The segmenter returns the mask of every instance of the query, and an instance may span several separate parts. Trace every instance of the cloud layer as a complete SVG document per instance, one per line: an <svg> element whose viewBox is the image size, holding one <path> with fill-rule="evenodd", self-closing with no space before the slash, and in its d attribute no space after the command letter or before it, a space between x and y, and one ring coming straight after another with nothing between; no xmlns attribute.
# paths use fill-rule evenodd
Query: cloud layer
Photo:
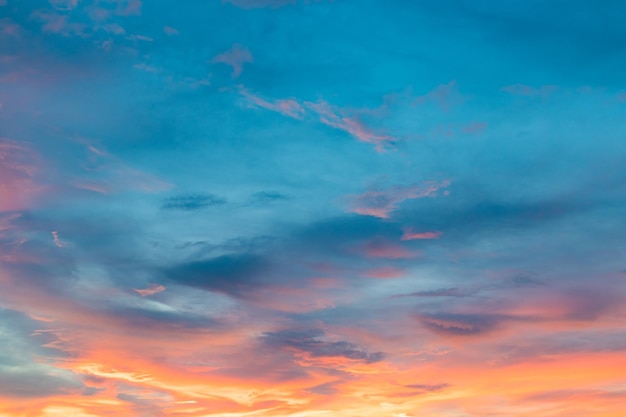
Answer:
<svg viewBox="0 0 626 417"><path fill-rule="evenodd" d="M625 271L626 147L623 2L552 2L422 1L228 0L173 4L162 0L0 0L0 417L108 416L135 417L320 417L513 416L562 417L622 417L626 392Z"/></svg>

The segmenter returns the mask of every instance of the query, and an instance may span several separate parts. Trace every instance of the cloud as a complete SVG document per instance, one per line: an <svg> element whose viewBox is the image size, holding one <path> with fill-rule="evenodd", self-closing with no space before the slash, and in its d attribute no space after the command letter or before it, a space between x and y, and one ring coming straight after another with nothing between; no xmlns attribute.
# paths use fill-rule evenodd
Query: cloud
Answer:
<svg viewBox="0 0 626 417"><path fill-rule="evenodd" d="M368 277L375 278L384 279L397 278L403 276L406 272L402 269L394 267L381 267L373 269L364 271L364 275Z"/></svg>
<svg viewBox="0 0 626 417"><path fill-rule="evenodd" d="M209 207L218 206L226 204L226 200L213 194L184 194L175 196L164 199L161 207L162 209L171 210L176 210L191 211L203 209Z"/></svg>
<svg viewBox="0 0 626 417"><path fill-rule="evenodd" d="M3 18L5 19L0 19L0 36L5 36L18 37L22 30L20 26L7 18Z"/></svg>
<svg viewBox="0 0 626 417"><path fill-rule="evenodd" d="M439 231L435 232L416 232L411 228L406 228L403 232L401 239L404 240L413 240L432 239L436 239L440 238L443 233Z"/></svg>
<svg viewBox="0 0 626 417"><path fill-rule="evenodd" d="M176 28L169 26L165 25L163 29L163 32L168 35L171 36L179 35L180 34L178 30Z"/></svg>
<svg viewBox="0 0 626 417"><path fill-rule="evenodd" d="M57 34L64 36L69 36L76 35L74 36L84 37L88 36L88 28L87 24L72 22L68 15L61 14L48 10L38 10L32 13L32 17L37 20L43 22L42 32Z"/></svg>
<svg viewBox="0 0 626 417"><path fill-rule="evenodd" d="M0 398L19 398L23 399L48 397L63 394L79 393L82 389L83 385L79 378L73 372L58 368L54 366L54 359L62 359L62 352L44 346L45 341L40 339L41 345L32 335L46 323L33 320L18 311L0 308L0 343L3 347L0 357ZM43 361L43 357L49 360ZM52 344L50 339L48 345Z"/></svg>
<svg viewBox="0 0 626 417"><path fill-rule="evenodd" d="M209 259L179 264L165 269L164 273L167 278L178 284L202 289L232 296L237 298L250 296L258 289L267 285L266 275L269 266L266 260L260 256L248 254L240 255L226 255Z"/></svg>
<svg viewBox="0 0 626 417"><path fill-rule="evenodd" d="M249 49L238 44L235 44L231 49L220 54L214 57L212 61L214 63L222 63L232 67L232 78L237 78L242 74L244 64L254 62L253 57Z"/></svg>
<svg viewBox="0 0 626 417"><path fill-rule="evenodd" d="M360 348L352 343L345 341L327 341L325 332L320 329L312 328L310 329L300 329L284 330L276 332L268 332L263 334L262 339L263 343L267 346L274 349L285 349L294 351L297 354L304 354L308 359L321 358L339 358L366 363L374 363L382 361L385 357L384 352L369 352Z"/></svg>
<svg viewBox="0 0 626 417"><path fill-rule="evenodd" d="M39 171L40 157L35 152L24 145L8 139L0 138L0 179L0 212L20 210L29 207L34 201L35 197L39 195L45 188L37 183L36 178Z"/></svg>
<svg viewBox="0 0 626 417"><path fill-rule="evenodd" d="M438 392L450 387L450 384L445 383L441 383L439 384L413 384L405 385L405 387L414 389L419 391L430 392Z"/></svg>
<svg viewBox="0 0 626 417"><path fill-rule="evenodd" d="M405 247L379 238L375 238L367 241L360 247L357 250L369 258L401 259L410 259L419 256L419 253L412 251Z"/></svg>
<svg viewBox="0 0 626 417"><path fill-rule="evenodd" d="M494 330L506 321L511 320L511 317L494 314L469 314L447 313L436 313L432 314L424 314L419 317L422 324L431 331L438 333L462 336L467 336L483 334Z"/></svg>
<svg viewBox="0 0 626 417"><path fill-rule="evenodd" d="M339 109L333 107L323 101L315 103L309 102L305 103L307 107L316 113L322 123L332 127L346 132L362 142L369 143L375 145L376 151L383 152L386 148L391 147L397 142L397 139L391 136L375 132L372 128L367 125L356 116L349 116L344 112Z"/></svg>
<svg viewBox="0 0 626 417"><path fill-rule="evenodd" d="M269 204L275 202L289 200L290 198L289 196L278 192L270 191L263 191L252 194L249 199L248 204L253 205L264 205Z"/></svg>
<svg viewBox="0 0 626 417"><path fill-rule="evenodd" d="M302 119L304 116L306 111L298 101L292 98L282 99L278 99L270 101L264 99L258 96L253 94L243 86L239 86L239 90L240 94L245 97L250 105L263 108L272 111L277 112L283 115L297 119Z"/></svg>
<svg viewBox="0 0 626 417"><path fill-rule="evenodd" d="M56 9L62 11L69 11L77 7L78 3L78 0L49 0L49 3Z"/></svg>
<svg viewBox="0 0 626 417"><path fill-rule="evenodd" d="M350 111L333 106L324 101L314 102L306 101L302 102L293 98L271 100L270 101L253 94L245 88L240 86L239 91L247 100L249 104L279 113L292 118L302 120L308 115L314 117L323 124L345 132L362 142L373 144L378 152L382 152L393 147L399 141L395 137L377 132L360 118L358 114L365 113L372 113L367 110L354 110Z"/></svg>
<svg viewBox="0 0 626 417"><path fill-rule="evenodd" d="M66 243L64 242L60 239L57 231L52 231L51 233L55 246L62 248L66 246Z"/></svg>
<svg viewBox="0 0 626 417"><path fill-rule="evenodd" d="M150 296L161 292L165 290L166 288L165 286L158 284L151 284L148 288L142 289L134 289L135 293L136 292L143 297Z"/></svg>
<svg viewBox="0 0 626 417"><path fill-rule="evenodd" d="M349 210L357 214L378 217L384 219L388 219L393 211L397 208L399 204L407 200L421 198L437 196L440 189L448 187L451 182L447 180L438 182L432 181L419 186L397 186L384 190L371 190L359 195L354 195L347 197L350 205Z"/></svg>
<svg viewBox="0 0 626 417"><path fill-rule="evenodd" d="M473 292L465 290L458 288L441 288L441 289L422 291L415 292L396 296L397 297L423 297L427 298L440 297L465 297L471 295Z"/></svg>
<svg viewBox="0 0 626 417"><path fill-rule="evenodd" d="M447 84L441 85L425 95L418 97L414 100L415 104L419 105L430 102L435 102L440 106L442 110L447 111L451 110L453 106L463 103L464 99L459 93L457 84L454 80Z"/></svg>

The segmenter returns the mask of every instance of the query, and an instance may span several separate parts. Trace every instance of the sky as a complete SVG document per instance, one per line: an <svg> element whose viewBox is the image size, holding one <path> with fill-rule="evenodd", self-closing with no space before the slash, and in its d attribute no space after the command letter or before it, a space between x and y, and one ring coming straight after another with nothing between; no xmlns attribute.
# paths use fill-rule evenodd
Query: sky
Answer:
<svg viewBox="0 0 626 417"><path fill-rule="evenodd" d="M540 0L0 0L0 417L623 417L626 410L626 59L626 1Z"/></svg>

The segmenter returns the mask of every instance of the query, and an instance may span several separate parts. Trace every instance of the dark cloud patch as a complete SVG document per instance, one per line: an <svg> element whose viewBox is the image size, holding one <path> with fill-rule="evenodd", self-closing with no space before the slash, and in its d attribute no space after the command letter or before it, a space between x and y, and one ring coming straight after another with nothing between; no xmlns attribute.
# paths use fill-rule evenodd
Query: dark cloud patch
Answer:
<svg viewBox="0 0 626 417"><path fill-rule="evenodd" d="M520 287L545 286L546 283L528 275L516 275L510 279L515 286Z"/></svg>
<svg viewBox="0 0 626 417"><path fill-rule="evenodd" d="M465 297L469 296L474 293L471 291L458 288L454 287L455 288L443 288L434 290L420 291L406 294L402 294L394 296L395 298L402 297L422 297L426 298L447 297Z"/></svg>
<svg viewBox="0 0 626 417"><path fill-rule="evenodd" d="M261 191L251 195L248 201L248 205L264 205L276 202L289 200L291 197L285 194L273 191Z"/></svg>
<svg viewBox="0 0 626 417"><path fill-rule="evenodd" d="M206 241L199 241L187 242L177 246L176 249L186 250L190 250L200 257L228 253L248 253L267 248L267 246L275 242L278 238L274 236L266 235L262 235L249 238L240 237L229 239L223 242L217 243Z"/></svg>
<svg viewBox="0 0 626 417"><path fill-rule="evenodd" d="M179 284L225 294L235 297L246 297L259 288L269 285L266 274L270 271L269 262L261 256L249 254L242 255L226 255L205 260L184 263L165 269L164 273L167 278Z"/></svg>
<svg viewBox="0 0 626 417"><path fill-rule="evenodd" d="M465 314L443 313L437 313L433 314L424 314L419 317L420 321L425 327L434 332L461 336L472 335L476 335L486 333L495 329L506 320L510 320L509 317L501 315L479 314Z"/></svg>
<svg viewBox="0 0 626 417"><path fill-rule="evenodd" d="M337 383L335 382L331 382L322 384L306 389L305 390L305 391L313 394L322 395L333 395L337 393L338 389L335 387Z"/></svg>
<svg viewBox="0 0 626 417"><path fill-rule="evenodd" d="M342 357L351 360L367 363L373 363L382 361L386 355L382 352L369 352L360 348L354 344L346 341L340 341L332 342L324 340L325 332L320 329L304 329L302 330L290 330L265 333L262 338L265 345L272 348L283 349L291 349L309 354L312 358L331 357Z"/></svg>
<svg viewBox="0 0 626 417"><path fill-rule="evenodd" d="M450 387L450 384L446 383L441 383L439 384L413 384L405 385L405 387L425 392L438 392Z"/></svg>
<svg viewBox="0 0 626 417"><path fill-rule="evenodd" d="M487 196L483 196L469 184L458 184L451 191L455 197L442 201L433 199L425 204L410 206L398 212L397 216L400 221L412 224L416 228L426 230L441 230L445 233L444 237L455 241L459 244L471 237L484 236L500 232L506 232L543 226L548 223L557 221L590 208L589 204L583 201L577 201L554 198L547 200L530 202L498 199Z"/></svg>
<svg viewBox="0 0 626 417"><path fill-rule="evenodd" d="M184 194L175 196L164 199L160 208L168 210L174 210L193 211L215 206L218 206L226 204L226 200L213 194Z"/></svg>
<svg viewBox="0 0 626 417"><path fill-rule="evenodd" d="M602 316L623 306L625 290L623 287L614 287L610 288L597 288L585 287L573 288L564 290L560 293L555 293L556 302L564 306L566 311L563 318L572 321L593 321L598 319Z"/></svg>

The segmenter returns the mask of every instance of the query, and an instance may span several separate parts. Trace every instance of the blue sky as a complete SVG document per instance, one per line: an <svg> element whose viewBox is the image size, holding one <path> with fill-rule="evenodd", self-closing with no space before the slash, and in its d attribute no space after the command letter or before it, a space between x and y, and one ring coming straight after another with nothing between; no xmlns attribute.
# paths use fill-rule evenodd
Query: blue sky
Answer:
<svg viewBox="0 0 626 417"><path fill-rule="evenodd" d="M322 416L517 416L618 416L626 382L616 369L624 362L626 171L626 84L624 76L626 33L623 2L542 1L198 0L184 2L127 0L0 0L0 339L10 353L0 355L0 417L77 415L169 416Z"/></svg>

